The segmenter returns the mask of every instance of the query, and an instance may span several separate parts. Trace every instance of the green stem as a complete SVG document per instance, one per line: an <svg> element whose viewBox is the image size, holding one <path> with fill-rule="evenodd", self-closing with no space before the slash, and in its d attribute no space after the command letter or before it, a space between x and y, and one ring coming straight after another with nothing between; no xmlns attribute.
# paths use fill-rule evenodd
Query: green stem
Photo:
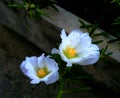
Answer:
<svg viewBox="0 0 120 98"><path fill-rule="evenodd" d="M67 69L65 69L63 73L61 71L60 76L61 74L60 78L60 81L59 90L58 94L56 98L61 98L63 94L64 83L65 81L64 76L66 73Z"/></svg>
<svg viewBox="0 0 120 98"><path fill-rule="evenodd" d="M57 98L61 98L63 93L63 92L64 91L60 90L57 96Z"/></svg>
<svg viewBox="0 0 120 98"><path fill-rule="evenodd" d="M57 97L57 98L61 98L63 93L64 81L62 74L60 80L59 91Z"/></svg>

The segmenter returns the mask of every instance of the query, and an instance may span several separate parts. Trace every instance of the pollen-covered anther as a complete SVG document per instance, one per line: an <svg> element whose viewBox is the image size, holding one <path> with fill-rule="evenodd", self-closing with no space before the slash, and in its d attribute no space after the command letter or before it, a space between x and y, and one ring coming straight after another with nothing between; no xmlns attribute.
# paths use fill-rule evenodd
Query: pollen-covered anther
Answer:
<svg viewBox="0 0 120 98"><path fill-rule="evenodd" d="M65 56L70 59L75 57L77 53L75 49L70 47L67 47L64 51Z"/></svg>
<svg viewBox="0 0 120 98"><path fill-rule="evenodd" d="M40 68L37 73L38 77L42 78L46 76L47 74L46 70L44 68Z"/></svg>

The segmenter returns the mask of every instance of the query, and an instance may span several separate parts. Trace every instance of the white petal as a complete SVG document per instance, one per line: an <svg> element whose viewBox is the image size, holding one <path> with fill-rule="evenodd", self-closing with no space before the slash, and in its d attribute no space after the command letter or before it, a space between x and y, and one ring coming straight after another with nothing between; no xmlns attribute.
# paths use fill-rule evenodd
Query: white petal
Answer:
<svg viewBox="0 0 120 98"><path fill-rule="evenodd" d="M81 65L87 65L96 63L98 60L100 55L98 46L93 44L92 44L90 48L85 52L88 53L84 56L83 57L81 61L81 62L78 63Z"/></svg>
<svg viewBox="0 0 120 98"><path fill-rule="evenodd" d="M31 84L37 84L42 81L46 83L47 84L53 83L54 82L58 80L59 76L58 69L59 71L58 64L52 59L48 57L50 56L46 57L45 57L43 53L41 56L36 58L36 60L34 57L28 58L30 57L25 58L27 59L21 63L20 67L23 73L31 79ZM39 69L35 70L37 68L35 67L42 68L47 67L50 72L48 75L43 78L39 78L37 75L37 70ZM39 62L37 63L36 63L37 60ZM34 62L34 60L36 62L34 64ZM35 64L36 64L37 65L33 65Z"/></svg>
<svg viewBox="0 0 120 98"><path fill-rule="evenodd" d="M31 59L29 58L27 58L26 61L23 61L20 66L20 68L24 74L30 78L31 79L38 79L38 77L36 75L35 67L37 66L32 65L33 63L27 61L31 61ZM33 59L33 61L34 61L34 60Z"/></svg>
<svg viewBox="0 0 120 98"><path fill-rule="evenodd" d="M73 30L69 33L71 34L72 33L78 33L82 34L84 33L80 30L78 29L77 30Z"/></svg>
<svg viewBox="0 0 120 98"><path fill-rule="evenodd" d="M77 58L67 59L66 62L70 62L74 64L87 65L92 64L98 61L100 53L99 54L99 49L97 45L92 44L91 47L90 47L84 51L81 52L83 53L77 54L80 56Z"/></svg>
<svg viewBox="0 0 120 98"><path fill-rule="evenodd" d="M68 67L72 66L72 64L77 63L75 64L86 65L92 64L98 61L100 53L99 54L99 50L98 46L92 44L91 41L92 40L89 35L88 33L83 33L83 32L79 30L75 30L71 31L69 35L67 37L66 35L64 30L61 32L63 32L62 36L61 34L62 42L59 47L59 53L63 61L64 60L66 62ZM73 58L69 59L64 55L63 50L67 48L65 47L71 47L75 49L77 53L78 57L77 58Z"/></svg>
<svg viewBox="0 0 120 98"><path fill-rule="evenodd" d="M44 53L39 57L38 58L38 66L39 68L43 68L45 65L45 58Z"/></svg>
<svg viewBox="0 0 120 98"><path fill-rule="evenodd" d="M26 72L27 74L27 69L25 68L26 62L27 61L23 61L20 66L21 71L25 74Z"/></svg>
<svg viewBox="0 0 120 98"><path fill-rule="evenodd" d="M56 60L51 59L46 57L45 60L46 66L50 72L51 71L58 70L58 68L59 70L58 65L55 61Z"/></svg>
<svg viewBox="0 0 120 98"><path fill-rule="evenodd" d="M51 76L50 74L47 81L45 81L46 84L50 84L55 82L59 79L59 75L58 71L55 71L51 73Z"/></svg>
<svg viewBox="0 0 120 98"><path fill-rule="evenodd" d="M68 61L66 66L69 67L73 66L71 65L73 64L69 62Z"/></svg>
<svg viewBox="0 0 120 98"><path fill-rule="evenodd" d="M83 51L83 53L84 57L89 55L92 54L99 54L99 49L97 45L91 44L90 47L89 47Z"/></svg>
<svg viewBox="0 0 120 98"><path fill-rule="evenodd" d="M36 73L35 69L33 65L30 64L32 63L28 63L25 65L25 69L30 72L34 74L36 74Z"/></svg>
<svg viewBox="0 0 120 98"><path fill-rule="evenodd" d="M23 64L20 65L21 72L22 71L26 76L28 72L29 71L34 74L36 74L34 67L29 63L28 63L25 61L21 63Z"/></svg>
<svg viewBox="0 0 120 98"><path fill-rule="evenodd" d="M33 79L33 81L32 79L30 83L32 84L36 84L40 83L40 79Z"/></svg>
<svg viewBox="0 0 120 98"><path fill-rule="evenodd" d="M31 63L31 65L36 66L38 65L38 60L36 56L31 56L33 57L26 57L25 61L28 63Z"/></svg>
<svg viewBox="0 0 120 98"><path fill-rule="evenodd" d="M66 33L64 29L62 29L61 34L62 35L60 35L63 40L66 39L67 35L66 37Z"/></svg>
<svg viewBox="0 0 120 98"><path fill-rule="evenodd" d="M87 48L91 45L91 38L90 38L88 33L85 33L81 35L80 42L78 48L79 46L79 52L82 51Z"/></svg>
<svg viewBox="0 0 120 98"><path fill-rule="evenodd" d="M89 56L85 58L84 57L82 61L77 64L84 65L90 65L96 63L99 59L99 55L91 55L93 54L89 55Z"/></svg>
<svg viewBox="0 0 120 98"><path fill-rule="evenodd" d="M65 39L64 42L63 40L59 47L59 51L60 49L63 50L68 46L71 46L71 42L69 40Z"/></svg>
<svg viewBox="0 0 120 98"><path fill-rule="evenodd" d="M68 43L69 43L70 46L74 48L75 47L79 45L80 41L81 33L80 35L79 30L75 30L70 33L65 41ZM64 41L64 43L65 43L65 42Z"/></svg>
<svg viewBox="0 0 120 98"><path fill-rule="evenodd" d="M91 44L90 49L91 50L98 50L99 52L99 47L97 45L93 44Z"/></svg>
<svg viewBox="0 0 120 98"><path fill-rule="evenodd" d="M51 52L53 54L59 54L59 50L58 50L55 48L53 48Z"/></svg>
<svg viewBox="0 0 120 98"><path fill-rule="evenodd" d="M59 49L60 51L60 55L63 61L64 60L66 63L68 60L68 58L64 55L62 46L61 44Z"/></svg>
<svg viewBox="0 0 120 98"><path fill-rule="evenodd" d="M37 74L31 73L29 70L25 75L29 77L29 78L34 80L35 79L40 79L35 75Z"/></svg>

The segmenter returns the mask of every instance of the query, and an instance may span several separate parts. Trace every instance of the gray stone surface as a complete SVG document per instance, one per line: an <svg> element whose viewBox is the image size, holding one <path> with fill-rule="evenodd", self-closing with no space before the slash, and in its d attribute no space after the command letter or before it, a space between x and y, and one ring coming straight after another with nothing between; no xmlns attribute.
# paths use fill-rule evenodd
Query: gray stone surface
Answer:
<svg viewBox="0 0 120 98"><path fill-rule="evenodd" d="M84 20L70 12L56 5L57 9L58 7L59 12L55 12L52 8L46 9L45 9L51 17L52 18L42 17L45 19L50 23L55 25L60 28L64 28L68 34L71 30L76 29L80 29L85 32L87 31L84 27L84 29L79 27L82 25L78 20L79 20L83 21L86 25L90 25L90 23ZM115 42L113 43L109 43L109 46L107 52L111 52L112 50L113 54L109 56L111 57L118 62L120 62L120 46L119 42ZM108 41L116 38L110 35L106 35L108 36L98 36L93 38L94 41L102 40L104 41L100 44L99 45L100 49L105 48L105 45L106 47ZM102 32L106 32L105 31L99 28L97 29L96 29L94 33L97 34Z"/></svg>
<svg viewBox="0 0 120 98"><path fill-rule="evenodd" d="M29 40L43 50L47 52L51 52L50 51L56 44L56 42L58 42L59 35L58 33L60 29L58 27L54 26L53 26L45 20L43 19L42 18L40 22L36 22L36 21L24 15L23 11L18 10L14 10L10 7L8 5L10 0L1 0L0 3L0 24L6 26L6 27L11 29L17 33L23 36L27 39ZM21 0L17 0L19 1Z"/></svg>
<svg viewBox="0 0 120 98"><path fill-rule="evenodd" d="M59 35L61 30L64 28L67 32L68 34L71 30L76 29L80 29L80 25L81 25L78 20L80 20L79 19L83 21L87 24L91 24L87 22L73 14L68 11L65 10L58 6L55 6L58 8L59 12L57 12L53 9L49 7L48 9L44 9L51 17L52 18L48 18L44 16L42 17L41 21L37 22L36 23L33 19L29 19L31 18L25 16L25 12L24 14L23 11L14 10L8 6L10 0L1 0L0 3L0 24L5 26L11 29L17 33L18 33L23 36L30 41L36 45L41 49L47 52L50 52L53 47L55 47L60 40ZM117 61L120 62L120 45L117 43L119 42L117 42L109 44L108 52L113 52L112 56L111 54L110 56ZM113 36L109 35L110 36L100 36L93 39L94 40L103 40L105 41L101 44L99 44L100 49L101 48L105 48L106 44L107 46L107 41L113 39ZM97 33L103 32L103 30L99 29L97 29L96 32ZM19 2L22 0L15 0ZM81 28L81 30L85 31L85 30Z"/></svg>
<svg viewBox="0 0 120 98"><path fill-rule="evenodd" d="M20 69L20 63L24 60L26 56L37 56L41 55L43 51L42 51L37 47L33 44L23 38L19 35L9 29L6 28L2 26L0 26L0 79L0 98L48 98L48 97L52 98L56 98L55 96L57 95L58 87L53 87L53 85L46 85L43 83L41 83L37 85L31 85L30 83L30 79L28 78L24 75L23 74ZM90 86L92 89L88 91L83 91L78 93L63 95L63 98L106 98L112 97L112 98L116 97L118 98L120 90L120 84L119 86L120 80L119 78L120 68L115 65L111 65L100 63L98 61L97 68L96 70L93 66L87 66L82 68L85 70L89 73L94 76L94 79L90 81L85 81L87 82L82 81L73 83L74 82L70 83L70 88L80 87L84 85L85 86Z"/></svg>
<svg viewBox="0 0 120 98"><path fill-rule="evenodd" d="M1 76L0 83L0 98L47 98L51 96L54 98L56 94L58 89L53 88L53 85L47 86L43 84L35 85L33 85L29 84L29 79L25 76L21 72L19 67L21 62L26 56L30 56L34 55L39 56L43 52L39 49L45 50L43 51L49 52L55 46L56 46L59 41L59 35L60 31L64 26L68 33L71 29L74 29L77 25L78 27L78 23L74 24L64 25L61 23L67 23L64 18L68 18L69 16L63 18L64 13L63 15L62 13L61 17L56 17L56 20L52 18L48 20L51 22L47 22L45 17L38 23L37 23L33 20L27 17L23 17L23 13L22 12L13 10L7 6L9 0L0 0L0 53L0 78ZM83 67L84 70L90 74L94 76L95 81L94 79L92 82L88 82L88 85L92 86L92 90L71 95L64 95L64 98L74 98L78 97L85 98L99 98L114 97L118 97L120 94L119 95L120 89L120 70L119 63L115 62L112 58L106 58L110 61L106 63L99 61L97 64L96 70L93 66L89 66ZM118 48L113 48L115 44L114 43L111 49L116 49L114 57L115 55L119 61L119 52ZM82 84L80 83L76 84L72 84L73 87L79 86ZM59 23L57 27L56 24L50 23L54 20L54 23ZM21 35L25 37L23 38L15 33L17 33ZM69 22L69 23L73 23L75 21L71 22L70 22L73 17L73 15ZM59 15L56 11L53 15ZM69 13L64 10L63 11L65 13ZM31 41L32 43L28 42L27 40ZM62 20L63 21L58 21L58 20ZM75 18L78 19L78 17ZM70 27L75 27L73 28Z"/></svg>
<svg viewBox="0 0 120 98"><path fill-rule="evenodd" d="M42 51L34 45L23 38L15 33L16 32L11 32L10 29L5 29L5 28L0 26L0 79L0 98L39 98L39 97L43 98L47 98L47 96L54 96L55 94L55 90L49 90L46 85L43 84L39 85L32 85L30 84L30 80L24 75L23 74L20 69L20 63L24 60L26 56L37 56L41 55Z"/></svg>

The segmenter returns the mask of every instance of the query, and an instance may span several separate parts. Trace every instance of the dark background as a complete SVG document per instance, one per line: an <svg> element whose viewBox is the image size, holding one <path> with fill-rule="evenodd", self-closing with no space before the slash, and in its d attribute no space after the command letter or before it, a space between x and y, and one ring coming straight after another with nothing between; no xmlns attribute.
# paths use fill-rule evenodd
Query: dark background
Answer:
<svg viewBox="0 0 120 98"><path fill-rule="evenodd" d="M119 26L120 28L120 25L113 25L113 22L114 24L116 18L120 16L120 6L117 5L117 3L111 3L112 0L57 0L58 3L57 4L62 7L66 9L87 21L93 24L96 22L99 22L99 27L107 32L111 33L112 35L117 36L120 31Z"/></svg>

